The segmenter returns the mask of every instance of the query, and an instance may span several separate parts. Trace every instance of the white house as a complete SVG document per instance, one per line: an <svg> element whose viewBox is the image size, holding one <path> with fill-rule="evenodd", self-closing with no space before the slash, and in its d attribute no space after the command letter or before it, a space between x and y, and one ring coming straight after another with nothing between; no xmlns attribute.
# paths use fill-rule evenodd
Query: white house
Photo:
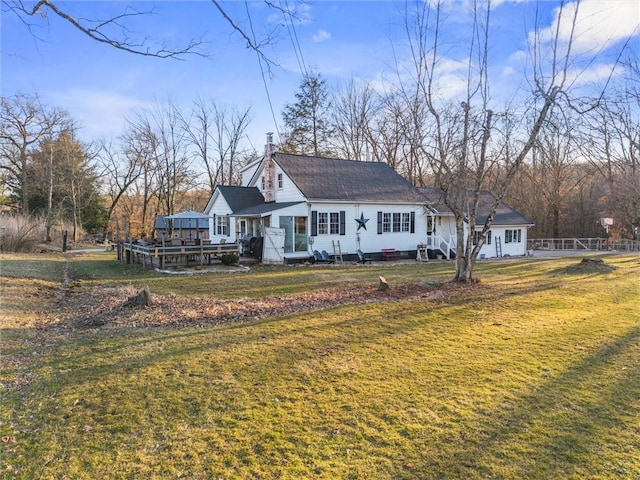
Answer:
<svg viewBox="0 0 640 480"><path fill-rule="evenodd" d="M346 259L356 259L358 249L375 259L381 259L383 249L395 249L402 258L416 258L419 248L428 247L431 255L440 254L448 258L455 253L455 230L452 212L433 201L433 193L416 188L385 163L357 161L277 153L269 140L263 157L249 165L242 171L242 186L217 186L204 210L211 218L209 235L213 243L245 241L267 262L295 262L309 259L315 251L326 251L331 255L341 255ZM504 248L502 254L522 255L526 253L526 227L532 224L518 214L526 223L500 226L491 233L505 239L503 244L513 243L521 249ZM496 256L494 237L483 251L486 257ZM507 242L505 234L510 231L512 240L515 230L517 242Z"/></svg>

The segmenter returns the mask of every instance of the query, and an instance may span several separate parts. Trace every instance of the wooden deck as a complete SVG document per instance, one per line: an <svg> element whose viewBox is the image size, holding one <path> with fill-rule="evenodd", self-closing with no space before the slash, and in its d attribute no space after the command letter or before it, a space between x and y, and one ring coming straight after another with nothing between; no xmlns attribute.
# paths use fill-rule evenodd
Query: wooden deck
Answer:
<svg viewBox="0 0 640 480"><path fill-rule="evenodd" d="M144 269L147 261L152 268L157 261L159 268L163 269L170 263L177 265L198 265L211 264L211 260L226 253L234 253L239 255L240 251L240 245L236 243L213 244L202 242L198 244L195 242L187 242L177 245L167 242L163 244L141 244L134 242L121 242L118 246L118 258L128 264L141 263Z"/></svg>

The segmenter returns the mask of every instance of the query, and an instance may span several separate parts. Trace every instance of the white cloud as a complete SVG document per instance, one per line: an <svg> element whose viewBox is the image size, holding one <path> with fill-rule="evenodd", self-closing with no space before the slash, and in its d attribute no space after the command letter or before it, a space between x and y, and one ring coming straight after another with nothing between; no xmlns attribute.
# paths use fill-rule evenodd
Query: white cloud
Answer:
<svg viewBox="0 0 640 480"><path fill-rule="evenodd" d="M321 29L319 29L312 37L312 39L314 43L318 43L326 41L330 39L331 39L331 34L325 30Z"/></svg>
<svg viewBox="0 0 640 480"><path fill-rule="evenodd" d="M640 34L640 2L636 0L584 0L567 4L562 8L558 7L555 11L553 24L539 32L539 38L545 42L553 42L557 31L560 41L566 44L571 38L573 43L572 48L575 53L582 53L603 51L612 46L619 41Z"/></svg>
<svg viewBox="0 0 640 480"><path fill-rule="evenodd" d="M591 65L589 68L585 70L571 69L567 71L567 80L575 85L582 85L595 84L607 80L610 76L618 77L622 74L624 69L622 67L611 64L603 64Z"/></svg>
<svg viewBox="0 0 640 480"><path fill-rule="evenodd" d="M48 96L52 99L54 103L68 111L72 117L80 122L82 129L81 135L91 139L102 136L109 137L116 136L122 133L125 123L125 118L132 113L135 109L145 107L145 101L133 97L129 97L112 91L84 89L72 89L63 91L48 92Z"/></svg>

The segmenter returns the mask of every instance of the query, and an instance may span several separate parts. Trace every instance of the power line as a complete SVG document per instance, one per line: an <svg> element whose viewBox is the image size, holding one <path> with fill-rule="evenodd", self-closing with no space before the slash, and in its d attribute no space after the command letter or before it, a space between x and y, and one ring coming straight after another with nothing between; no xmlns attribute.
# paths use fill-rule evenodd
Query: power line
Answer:
<svg viewBox="0 0 640 480"><path fill-rule="evenodd" d="M263 64L262 59L260 52L256 51L259 66L264 87L270 110L276 131L280 138L280 133L274 110L268 85ZM256 42L256 38L255 33L252 22L247 0L245 0L245 6L254 43Z"/></svg>
<svg viewBox="0 0 640 480"><path fill-rule="evenodd" d="M308 72L304 59L297 34L294 23L291 18L291 11L289 5L288 0L285 0L285 7L282 6L282 1L280 1L281 8L289 36L291 40L292 45L300 70L303 76L307 76ZM289 20L287 23L287 19Z"/></svg>

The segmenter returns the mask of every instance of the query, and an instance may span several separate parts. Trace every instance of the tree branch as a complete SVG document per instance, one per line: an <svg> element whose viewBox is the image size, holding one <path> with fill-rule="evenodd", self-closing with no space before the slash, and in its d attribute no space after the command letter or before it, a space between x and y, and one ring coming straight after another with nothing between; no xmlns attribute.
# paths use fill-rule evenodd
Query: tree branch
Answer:
<svg viewBox="0 0 640 480"><path fill-rule="evenodd" d="M133 44L126 34L127 30L121 21L132 17L154 13L148 12L133 11L128 8L121 14L93 25L87 21L73 16L50 0L40 0L31 8L27 8L22 0L11 2L3 0L3 4L20 18L26 24L24 16L34 17L38 14L44 15L45 9L49 10L87 36L96 41L133 54L150 57L181 59L185 55L192 55L205 56L197 51L197 47L202 45L202 41L191 41L184 48L172 49L163 46L155 49L145 46L145 42ZM114 25L122 31L123 38L119 39L104 31Z"/></svg>

